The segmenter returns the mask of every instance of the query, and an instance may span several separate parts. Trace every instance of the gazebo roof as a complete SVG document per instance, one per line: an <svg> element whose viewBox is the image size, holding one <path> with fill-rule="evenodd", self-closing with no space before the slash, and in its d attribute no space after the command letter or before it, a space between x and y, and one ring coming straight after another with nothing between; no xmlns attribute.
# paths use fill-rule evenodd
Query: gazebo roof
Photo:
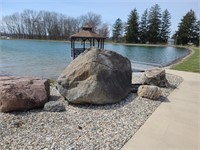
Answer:
<svg viewBox="0 0 200 150"><path fill-rule="evenodd" d="M92 27L91 27L87 25L81 28L83 29L81 31L77 33L72 35L71 38L92 38L101 39L105 39L105 37L103 37L93 31L92 32Z"/></svg>

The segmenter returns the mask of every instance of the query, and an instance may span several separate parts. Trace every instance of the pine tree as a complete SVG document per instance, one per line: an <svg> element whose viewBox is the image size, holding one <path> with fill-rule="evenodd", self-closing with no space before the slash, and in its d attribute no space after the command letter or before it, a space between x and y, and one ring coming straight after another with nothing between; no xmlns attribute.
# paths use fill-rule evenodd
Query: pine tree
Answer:
<svg viewBox="0 0 200 150"><path fill-rule="evenodd" d="M121 19L119 17L115 22L113 26L113 28L112 33L113 33L112 37L115 42L120 42L122 36L123 28L123 24Z"/></svg>
<svg viewBox="0 0 200 150"><path fill-rule="evenodd" d="M146 43L147 41L147 30L148 16L148 9L146 9L143 14L141 18L141 20L139 28L139 34L140 42L142 43Z"/></svg>
<svg viewBox="0 0 200 150"><path fill-rule="evenodd" d="M161 23L161 10L159 5L157 4L153 6L150 9L149 15L148 18L148 31L147 33L148 37L148 41L151 43L158 43L160 41L160 37Z"/></svg>
<svg viewBox="0 0 200 150"><path fill-rule="evenodd" d="M166 9L162 14L162 20L161 27L160 36L161 40L160 38L161 41L160 42L168 43L167 42L169 37L170 31L171 21L170 23L171 16L168 10Z"/></svg>
<svg viewBox="0 0 200 150"><path fill-rule="evenodd" d="M126 29L125 28L126 34L125 36L126 42L131 43L136 43L138 42L139 32L139 24L138 19L139 17L136 9L135 9L131 11L129 16L128 19Z"/></svg>
<svg viewBox="0 0 200 150"><path fill-rule="evenodd" d="M176 40L177 44L180 44L185 45L189 43L189 42L194 44L199 45L199 28L198 24L195 14L196 13L192 10L190 10L181 20L180 24L179 22L178 30L175 35L176 35Z"/></svg>
<svg viewBox="0 0 200 150"><path fill-rule="evenodd" d="M198 45L199 47L200 41L200 20L198 21L197 22L197 37L198 35L196 45ZM199 39L199 40L198 41L198 39Z"/></svg>

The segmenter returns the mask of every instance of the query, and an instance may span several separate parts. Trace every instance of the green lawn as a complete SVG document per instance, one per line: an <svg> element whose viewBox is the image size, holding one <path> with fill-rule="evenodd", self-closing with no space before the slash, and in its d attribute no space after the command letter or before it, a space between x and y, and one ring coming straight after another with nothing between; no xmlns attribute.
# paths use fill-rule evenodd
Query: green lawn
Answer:
<svg viewBox="0 0 200 150"><path fill-rule="evenodd" d="M196 72L200 73L200 47L196 48L198 47L190 47L193 49L193 53L190 55L192 56L190 56L178 64L174 66L172 66L172 69L179 70L183 71Z"/></svg>

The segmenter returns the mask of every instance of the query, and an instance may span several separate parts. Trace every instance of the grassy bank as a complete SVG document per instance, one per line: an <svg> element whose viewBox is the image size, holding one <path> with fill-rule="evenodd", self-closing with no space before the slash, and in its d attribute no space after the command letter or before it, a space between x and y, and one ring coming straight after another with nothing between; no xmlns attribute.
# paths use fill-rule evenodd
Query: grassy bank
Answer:
<svg viewBox="0 0 200 150"><path fill-rule="evenodd" d="M173 69L183 71L196 72L200 73L200 47L191 47L191 48L193 51L191 55L190 56L179 63L175 65L174 65L170 68Z"/></svg>

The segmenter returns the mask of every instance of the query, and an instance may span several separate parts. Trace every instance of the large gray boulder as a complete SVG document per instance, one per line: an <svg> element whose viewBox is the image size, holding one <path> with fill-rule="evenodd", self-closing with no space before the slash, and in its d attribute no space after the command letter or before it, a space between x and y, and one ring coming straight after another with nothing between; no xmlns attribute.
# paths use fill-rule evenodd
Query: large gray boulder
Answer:
<svg viewBox="0 0 200 150"><path fill-rule="evenodd" d="M132 76L131 65L130 61L126 58L112 51L103 50L94 48L90 48L80 55L74 60L73 60L60 76L57 81L58 83L57 87L60 94L66 98L69 102L77 104L82 104L86 103L93 104L104 104L115 103L119 101L123 98L127 96L131 89L131 80Z"/></svg>
<svg viewBox="0 0 200 150"><path fill-rule="evenodd" d="M19 111L28 110L34 108L43 107L46 102L47 102L50 94L49 89L49 84L47 80L43 79L33 78L13 77L4 76L0 76L0 111L2 112Z"/></svg>

